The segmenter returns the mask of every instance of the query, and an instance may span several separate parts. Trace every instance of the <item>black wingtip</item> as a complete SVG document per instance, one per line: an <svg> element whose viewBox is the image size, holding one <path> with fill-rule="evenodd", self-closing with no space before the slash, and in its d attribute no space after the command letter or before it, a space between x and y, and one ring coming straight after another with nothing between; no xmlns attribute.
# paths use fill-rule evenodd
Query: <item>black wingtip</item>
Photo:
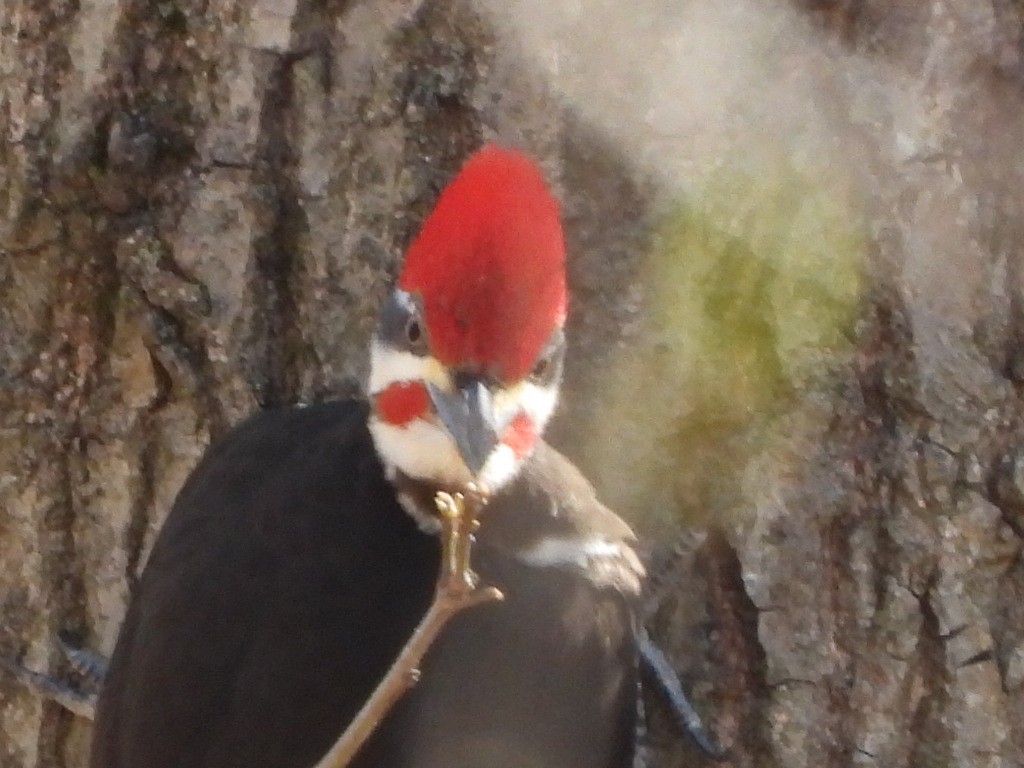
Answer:
<svg viewBox="0 0 1024 768"><path fill-rule="evenodd" d="M724 762L730 759L731 755L729 750L724 749L715 742L709 734L696 710L690 702L670 661L643 629L638 634L637 640L642 669L647 673L668 701L680 726L706 756L717 762Z"/></svg>

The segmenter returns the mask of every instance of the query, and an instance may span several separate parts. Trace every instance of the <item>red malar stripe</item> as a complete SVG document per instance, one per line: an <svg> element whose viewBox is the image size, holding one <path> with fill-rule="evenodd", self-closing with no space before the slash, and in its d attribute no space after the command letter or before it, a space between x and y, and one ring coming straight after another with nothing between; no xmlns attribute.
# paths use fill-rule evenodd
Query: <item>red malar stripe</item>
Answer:
<svg viewBox="0 0 1024 768"><path fill-rule="evenodd" d="M516 416L507 429L501 441L510 447L517 458L522 459L532 451L537 438L536 426L526 413L522 412Z"/></svg>
<svg viewBox="0 0 1024 768"><path fill-rule="evenodd" d="M430 405L429 395L424 385L419 382L401 382L392 384L374 397L374 407L377 414L386 423L396 426L404 426L415 419L421 417L428 412Z"/></svg>

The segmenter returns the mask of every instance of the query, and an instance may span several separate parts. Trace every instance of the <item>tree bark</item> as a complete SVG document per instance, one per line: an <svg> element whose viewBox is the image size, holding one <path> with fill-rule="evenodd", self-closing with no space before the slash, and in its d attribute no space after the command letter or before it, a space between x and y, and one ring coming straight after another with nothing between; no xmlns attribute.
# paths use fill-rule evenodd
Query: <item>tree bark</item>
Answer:
<svg viewBox="0 0 1024 768"><path fill-rule="evenodd" d="M806 0L767 7L752 0L553 3L419 0L12 0L0 6L0 637L0 652L38 670L70 678L52 637L63 627L81 630L92 647L110 653L132 588L177 490L210 441L255 409L358 393L375 313L424 214L470 150L487 140L523 147L539 160L563 201L570 253L571 351L563 403L550 435L647 539L657 573L648 608L655 635L666 645L735 766L1024 766L1024 413L1020 393L1024 378L1024 9L1015 0ZM0 676L0 764L14 768L85 766L90 725ZM650 698L652 766L705 765Z"/></svg>

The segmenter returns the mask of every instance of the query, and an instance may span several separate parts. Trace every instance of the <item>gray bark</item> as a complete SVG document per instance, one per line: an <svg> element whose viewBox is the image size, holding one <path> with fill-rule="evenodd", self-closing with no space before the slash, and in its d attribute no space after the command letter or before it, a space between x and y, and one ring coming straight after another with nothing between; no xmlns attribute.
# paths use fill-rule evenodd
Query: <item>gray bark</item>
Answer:
<svg viewBox="0 0 1024 768"><path fill-rule="evenodd" d="M36 670L70 677L52 639L59 628L78 628L98 651L110 652L132 588L175 493L210 441L255 408L357 393L374 315L424 214L467 153L485 140L521 146L539 159L564 202L573 296L566 394L551 436L649 540L658 569L650 620L737 766L1024 766L1024 460L1022 437L1024 186L1024 11L1015 0L822 0L801 2L490 2L291 0L8 0L0 9L0 652ZM0 763L11 768L85 766L89 724L0 676ZM658 766L703 764L652 699L653 742Z"/></svg>

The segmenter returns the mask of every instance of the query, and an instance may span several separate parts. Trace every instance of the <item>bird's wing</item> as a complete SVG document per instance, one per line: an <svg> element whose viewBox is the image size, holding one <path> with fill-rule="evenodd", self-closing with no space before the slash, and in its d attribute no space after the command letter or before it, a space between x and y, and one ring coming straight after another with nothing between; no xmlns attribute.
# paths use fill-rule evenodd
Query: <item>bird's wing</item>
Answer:
<svg viewBox="0 0 1024 768"><path fill-rule="evenodd" d="M431 597L437 558L436 546L398 507L382 473L365 427L366 407L352 402L257 414L211 449L183 488L159 536L124 623L99 704L91 765L95 768L288 768L312 765L358 709L407 638ZM393 557L406 560L402 569L384 567Z"/></svg>

